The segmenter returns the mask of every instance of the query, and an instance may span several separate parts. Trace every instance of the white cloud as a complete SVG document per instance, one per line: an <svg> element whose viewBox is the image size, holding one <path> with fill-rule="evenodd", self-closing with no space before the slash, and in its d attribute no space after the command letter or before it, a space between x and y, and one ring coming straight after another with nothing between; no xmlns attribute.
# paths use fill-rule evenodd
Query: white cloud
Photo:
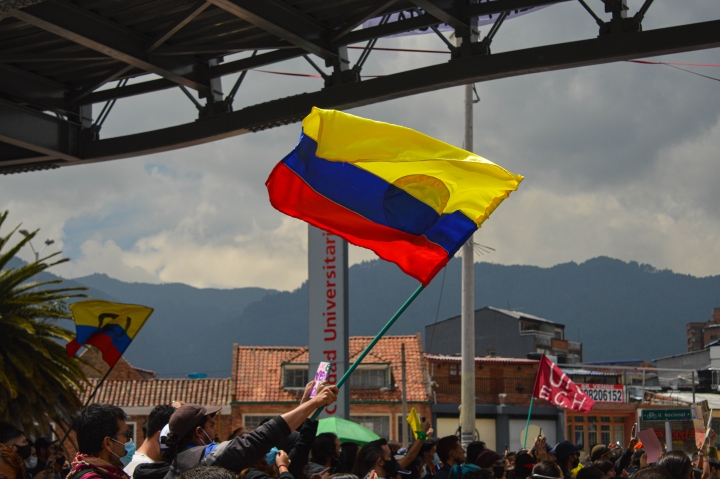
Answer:
<svg viewBox="0 0 720 479"><path fill-rule="evenodd" d="M720 213L715 207L719 202L720 101L716 83L667 68L621 63L506 79L476 85L482 100L475 108L475 152L527 177L518 191L498 209L475 238L498 251L481 259L510 264L521 263L545 266L602 255L643 262L689 274L704 275L720 273ZM56 270L70 278L100 272L126 281L179 282L208 287L259 286L282 289L297 288L306 277L306 226L271 209L263 183L274 165L294 146L301 128L296 124L163 154L49 171L0 177L0 208L12 212L8 224L42 229L39 240L50 237L58 242L47 250L62 249L74 260ZM355 109L355 114L408 126L455 144L462 143L462 88L453 88ZM493 52L596 36L596 26L579 4L570 1L504 24L492 46ZM104 138L193 120L194 106L176 89L117 102L102 131ZM250 72L238 93L235 108L319 88L322 82ZM646 21L651 27L705 20L715 14L716 2L706 0L687 4L654 4ZM446 61L448 56L404 54L373 51L362 73L383 74ZM434 34L383 40L377 45L430 49L446 48ZM673 57L680 60L718 63L717 49ZM272 66L273 70L313 72L302 59ZM351 263L375 257L370 251L351 247ZM234 78L224 80L227 89ZM28 250L21 257L32 259Z"/></svg>

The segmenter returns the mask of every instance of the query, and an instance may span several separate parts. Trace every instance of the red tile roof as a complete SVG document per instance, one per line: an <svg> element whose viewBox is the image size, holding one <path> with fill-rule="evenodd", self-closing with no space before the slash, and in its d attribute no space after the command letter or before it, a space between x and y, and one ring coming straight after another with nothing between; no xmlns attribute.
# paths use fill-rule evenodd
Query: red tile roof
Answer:
<svg viewBox="0 0 720 479"><path fill-rule="evenodd" d="M282 363L308 364L308 347L276 347L236 346L233 366L234 400L240 402L297 402L302 391L286 390L282 389ZM351 388L351 401L401 401L401 344L405 345L408 402L425 402L429 400L428 381L423 353L421 336L419 334L404 336L384 336L362 363L389 363L391 368L391 385L398 385L385 392L378 389ZM350 362L354 361L374 337L368 336L354 336L349 338Z"/></svg>
<svg viewBox="0 0 720 479"><path fill-rule="evenodd" d="M230 379L222 379L209 378L205 379L159 379L106 381L94 397L92 403L107 403L122 407L150 407L162 404L169 404L175 400L204 405L227 405L230 401ZM91 387L79 396L81 402L84 403L98 383L99 379L90 379Z"/></svg>
<svg viewBox="0 0 720 479"><path fill-rule="evenodd" d="M516 364L536 364L540 362L537 360L518 358L494 357L486 356L488 357L475 357L475 363L493 363ZM424 354L425 358L432 361L447 362L461 362L461 357L459 356Z"/></svg>

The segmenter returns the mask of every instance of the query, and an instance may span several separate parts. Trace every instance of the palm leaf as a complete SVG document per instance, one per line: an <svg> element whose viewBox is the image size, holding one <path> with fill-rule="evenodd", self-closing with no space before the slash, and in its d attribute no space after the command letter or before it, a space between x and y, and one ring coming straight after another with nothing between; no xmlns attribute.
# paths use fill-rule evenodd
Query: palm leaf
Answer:
<svg viewBox="0 0 720 479"><path fill-rule="evenodd" d="M0 421L9 421L24 429L27 434L37 435L50 432L50 422L70 424L80 406L77 393L85 389L87 382L79 359L67 357L64 344L74 338L74 333L56 324L57 319L69 319L71 315L64 303L70 298L83 297L82 291L87 288L63 288L61 279L35 282L34 278L40 273L55 265L69 261L59 257L59 253L50 254L31 263L14 268L7 267L10 262L36 235L37 231L30 233L11 246L13 235L20 227L16 227L0 238ZM6 211L0 214L0 230L9 215Z"/></svg>

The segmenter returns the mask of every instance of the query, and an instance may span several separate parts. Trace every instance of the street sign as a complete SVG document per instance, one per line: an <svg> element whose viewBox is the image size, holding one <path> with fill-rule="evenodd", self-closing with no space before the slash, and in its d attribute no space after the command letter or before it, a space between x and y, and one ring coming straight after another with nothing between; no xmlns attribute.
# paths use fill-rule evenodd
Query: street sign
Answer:
<svg viewBox="0 0 720 479"><path fill-rule="evenodd" d="M640 410L640 416L642 421L692 421L692 413L690 409L644 409Z"/></svg>
<svg viewBox="0 0 720 479"><path fill-rule="evenodd" d="M625 403L625 386L618 384L591 384L581 383L577 384L581 391L589 396L594 402L613 403Z"/></svg>

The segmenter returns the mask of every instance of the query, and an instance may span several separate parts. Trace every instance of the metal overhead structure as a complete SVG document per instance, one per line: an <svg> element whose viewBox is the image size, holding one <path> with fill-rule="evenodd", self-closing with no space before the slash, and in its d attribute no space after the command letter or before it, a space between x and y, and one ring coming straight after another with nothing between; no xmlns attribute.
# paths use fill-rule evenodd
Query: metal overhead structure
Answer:
<svg viewBox="0 0 720 479"><path fill-rule="evenodd" d="M587 33L591 39L492 54L490 44L508 13L570 0L493 0L480 3L461 0L0 0L0 173L8 174L131 157L190 146L298 121L313 107L345 109L439 89L501 78L716 47L720 46L720 19L647 31L642 31L642 21L654 0L646 0L638 12L629 12L626 0L603 0L605 21L582 0L578 0L578 8L585 8L600 28ZM361 68L377 39L419 29L448 24L460 38L470 38L473 18L491 15L497 21L483 40L455 47L445 40L451 58L447 62L370 79L361 79ZM102 138L101 127L118 99L179 87L198 108L198 119L191 123L112 138ZM223 92L220 80L225 76L303 56L323 73L324 87L315 92L281 98L233 111L233 102L242 82L243 74L229 93ZM350 66L344 46L368 42L359 65ZM224 57L243 51L254 52L250 57L225 62ZM377 26L359 28L366 20L383 17ZM311 60L310 53L323 61L327 72ZM388 21L390 14L405 12L398 20Z"/></svg>

